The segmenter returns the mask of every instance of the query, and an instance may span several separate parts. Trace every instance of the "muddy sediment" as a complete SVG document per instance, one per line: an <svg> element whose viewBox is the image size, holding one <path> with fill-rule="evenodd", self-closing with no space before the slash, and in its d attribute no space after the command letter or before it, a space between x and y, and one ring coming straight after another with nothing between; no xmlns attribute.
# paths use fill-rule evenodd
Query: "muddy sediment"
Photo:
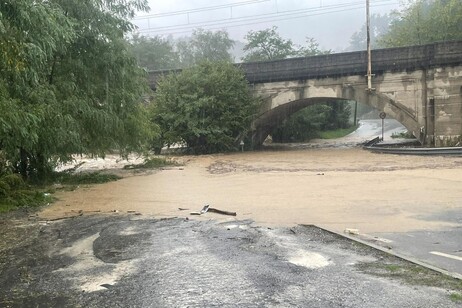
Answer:
<svg viewBox="0 0 462 308"><path fill-rule="evenodd" d="M443 219L420 219L439 213L461 209L462 157L427 157L374 154L358 148L326 148L283 151L269 151L188 157L185 166L168 168L155 173L126 178L116 182L90 187L82 187L72 192L62 192L57 194L59 201L39 213L42 218L52 218L80 211L121 212L136 211L146 216L165 217L187 216L189 211L179 211L178 207L195 211L199 210L208 203L213 207L238 213L237 219L253 219L259 224L290 226L296 224L316 224L340 231L346 228L356 228L366 232L406 231L454 226L454 222ZM207 218L220 219L235 219L214 214L208 214Z"/></svg>

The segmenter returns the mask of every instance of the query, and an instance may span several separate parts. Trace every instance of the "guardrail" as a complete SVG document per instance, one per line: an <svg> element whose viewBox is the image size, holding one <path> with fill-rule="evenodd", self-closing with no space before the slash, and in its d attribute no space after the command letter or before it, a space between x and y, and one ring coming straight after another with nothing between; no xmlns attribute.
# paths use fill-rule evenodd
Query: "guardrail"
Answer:
<svg viewBox="0 0 462 308"><path fill-rule="evenodd" d="M403 148L376 146L365 146L364 149L368 150L375 153L389 154L408 155L423 155L444 156L448 155L455 156L462 156L462 147L453 147L431 148Z"/></svg>

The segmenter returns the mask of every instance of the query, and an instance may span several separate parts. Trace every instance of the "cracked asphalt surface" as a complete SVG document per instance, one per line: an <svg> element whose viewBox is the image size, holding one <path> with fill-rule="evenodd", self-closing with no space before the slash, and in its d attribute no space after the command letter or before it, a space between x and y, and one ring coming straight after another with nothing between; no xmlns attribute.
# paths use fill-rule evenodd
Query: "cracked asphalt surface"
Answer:
<svg viewBox="0 0 462 308"><path fill-rule="evenodd" d="M461 294L462 282L414 265L397 258L311 226L298 226L291 228L273 228L261 227L248 220L227 222L199 221L179 218L162 220L131 215L114 215L85 216L54 222L29 221L25 218L3 218L0 222L1 239L0 246L0 307L460 307L460 303L450 299L452 294Z"/></svg>

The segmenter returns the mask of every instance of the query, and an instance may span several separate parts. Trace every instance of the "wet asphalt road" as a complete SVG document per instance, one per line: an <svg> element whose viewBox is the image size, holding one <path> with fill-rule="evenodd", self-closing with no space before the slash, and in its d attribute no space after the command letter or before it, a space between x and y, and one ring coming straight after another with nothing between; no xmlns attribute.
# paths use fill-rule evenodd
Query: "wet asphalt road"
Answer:
<svg viewBox="0 0 462 308"><path fill-rule="evenodd" d="M444 230L434 231L418 231L402 233L375 233L372 235L387 240L386 245L392 247L393 250L403 255L417 259L426 263L459 275L462 277L462 227L456 228L448 228Z"/></svg>
<svg viewBox="0 0 462 308"><path fill-rule="evenodd" d="M250 221L236 221L225 223L179 219L158 220L154 219L142 219L138 216L102 216L77 217L52 223L29 222L25 220L1 221L0 226L3 235L0 249L0 307L459 307L460 303L451 300L450 294L462 292L461 282L424 269L311 226L272 229L256 226Z"/></svg>
<svg viewBox="0 0 462 308"><path fill-rule="evenodd" d="M357 130L349 135L349 137L362 137L366 139L372 139L378 136L382 136L382 119L370 119L368 120L360 120L359 122L360 126ZM384 126L383 131L385 140L390 140L392 135L402 133L408 131L401 123L394 119L386 118L383 122Z"/></svg>
<svg viewBox="0 0 462 308"><path fill-rule="evenodd" d="M442 221L455 224L455 227L443 227L437 230L421 230L409 232L380 232L353 236L369 243L390 249L390 251L409 258L414 259L458 275L462 278L462 210L458 209L447 211L443 211L436 215L432 215L427 217L423 216L418 218L423 219Z"/></svg>

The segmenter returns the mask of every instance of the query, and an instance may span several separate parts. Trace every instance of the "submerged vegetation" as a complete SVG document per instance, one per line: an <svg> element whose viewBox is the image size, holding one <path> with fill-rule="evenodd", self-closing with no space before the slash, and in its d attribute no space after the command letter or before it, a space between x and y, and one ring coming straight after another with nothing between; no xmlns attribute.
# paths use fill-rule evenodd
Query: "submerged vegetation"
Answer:
<svg viewBox="0 0 462 308"><path fill-rule="evenodd" d="M391 138L396 139L400 138L405 139L415 139L414 135L410 132L408 131L404 131L406 132L393 133L391 136Z"/></svg>
<svg viewBox="0 0 462 308"><path fill-rule="evenodd" d="M47 204L53 199L47 194L41 190L34 188L26 183L19 175L15 174L0 176L0 213L9 211L21 207L35 207Z"/></svg>
<svg viewBox="0 0 462 308"><path fill-rule="evenodd" d="M52 203L55 199L52 194L59 190L72 191L81 186L106 183L122 179L121 175L99 171L94 172L78 171L75 170L83 164L78 164L73 168L59 172L50 172L46 178L39 181L35 179L23 179L21 175L10 172L0 175L0 213L24 207L31 208L35 208ZM157 169L169 166L179 166L180 164L172 158L160 156L147 157L143 163L132 165L127 165L122 169L131 170L138 170Z"/></svg>
<svg viewBox="0 0 462 308"><path fill-rule="evenodd" d="M175 161L167 157L152 157L151 158L147 158L144 162L140 164L136 164L128 165L124 166L124 169L158 169L163 167L172 166L177 166L180 164Z"/></svg>
<svg viewBox="0 0 462 308"><path fill-rule="evenodd" d="M118 180L122 178L117 175L108 173L94 172L71 173L66 171L62 172L52 172L45 181L36 182L31 180L24 180L20 175L12 173L0 176L0 213L23 207L27 207L34 208L49 204L54 201L52 193L58 190L74 190L80 185L99 184Z"/></svg>

